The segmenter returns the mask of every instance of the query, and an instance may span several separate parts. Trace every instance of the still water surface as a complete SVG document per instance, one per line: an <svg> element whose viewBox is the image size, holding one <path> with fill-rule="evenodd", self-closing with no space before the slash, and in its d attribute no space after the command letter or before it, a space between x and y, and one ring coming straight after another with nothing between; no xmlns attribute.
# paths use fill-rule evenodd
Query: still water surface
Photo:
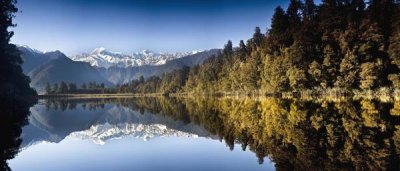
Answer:
<svg viewBox="0 0 400 171"><path fill-rule="evenodd" d="M9 167L14 171L25 170L161 170L307 170L354 170L399 169L400 139L400 102L383 103L378 101L364 100L357 101L347 100L338 102L287 100L272 98L254 99L172 98L131 98L129 99L63 99L41 100L31 108L27 124L22 127L18 154L8 162Z"/></svg>

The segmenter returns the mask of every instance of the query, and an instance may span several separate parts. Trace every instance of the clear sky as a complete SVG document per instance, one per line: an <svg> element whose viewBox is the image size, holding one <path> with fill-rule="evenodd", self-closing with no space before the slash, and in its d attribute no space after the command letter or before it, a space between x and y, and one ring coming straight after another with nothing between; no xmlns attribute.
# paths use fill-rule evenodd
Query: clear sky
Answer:
<svg viewBox="0 0 400 171"><path fill-rule="evenodd" d="M77 54L83 52L88 52L97 47L104 47L110 50L129 53L145 49L157 51L184 51L201 50L213 48L221 48L230 39L236 45L241 39L246 40L251 37L255 27L259 25L264 32L270 25L270 21L275 7L280 5L286 8L289 0L165 0L18 0L18 7L20 11L14 21L18 27L11 29L16 32L11 42L45 51L60 50L68 55Z"/></svg>

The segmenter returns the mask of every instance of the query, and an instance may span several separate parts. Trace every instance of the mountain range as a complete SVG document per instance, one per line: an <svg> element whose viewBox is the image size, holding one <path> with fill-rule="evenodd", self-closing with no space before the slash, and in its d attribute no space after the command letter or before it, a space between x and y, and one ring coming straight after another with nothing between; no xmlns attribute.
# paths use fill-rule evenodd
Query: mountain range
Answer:
<svg viewBox="0 0 400 171"><path fill-rule="evenodd" d="M119 52L115 52L109 51L102 47L94 49L91 53L84 53L80 55L72 56L72 60L76 61L80 61L90 63L90 65L96 67L109 68L113 66L116 67L123 67L121 68L149 65L162 65L169 61L191 55L197 54L202 51L184 52L169 53L165 52L155 52L148 50L144 50L140 52L133 53L132 55L127 55Z"/></svg>
<svg viewBox="0 0 400 171"><path fill-rule="evenodd" d="M47 83L52 84L59 83L62 81L75 83L79 85L90 82L104 83L107 86L113 86L127 83L142 76L146 78L153 76L160 76L165 73L188 66L189 67L200 64L205 60L211 56L220 53L220 49L215 49L199 52L199 51L180 53L158 53L147 50L130 55L109 51L104 48L97 48L90 53L85 53L71 57L68 57L63 53L59 51L49 52L43 52L24 46L18 46L24 63L22 65L23 72L31 78L31 86L37 90L40 94L44 93L44 90Z"/></svg>

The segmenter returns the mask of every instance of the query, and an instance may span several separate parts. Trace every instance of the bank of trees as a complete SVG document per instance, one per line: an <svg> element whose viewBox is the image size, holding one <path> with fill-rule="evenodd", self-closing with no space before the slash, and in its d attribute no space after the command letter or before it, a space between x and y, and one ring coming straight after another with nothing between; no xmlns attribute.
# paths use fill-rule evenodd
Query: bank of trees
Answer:
<svg viewBox="0 0 400 171"><path fill-rule="evenodd" d="M104 84L103 82L99 84L95 82L83 83L80 87L75 83L69 83L62 81L60 83L56 83L52 85L48 83L46 85L45 90L46 94L85 94L104 93L114 93L117 92L113 89L107 89Z"/></svg>
<svg viewBox="0 0 400 171"><path fill-rule="evenodd" d="M258 26L251 38L245 42L241 40L237 47L233 47L232 42L228 41L221 53L208 59L201 65L174 71L161 77L153 77L146 79L135 80L131 83L123 85L121 91L126 92L164 93L179 92L196 92L205 93L228 92L245 92L272 93L292 91L301 91L307 89L316 89L323 90L336 88L342 90L375 90L383 87L400 88L400 7L398 1L388 0L373 0L366 2L362 0L325 0L318 6L311 0L291 0L287 10L277 7L272 18L271 28L264 34Z"/></svg>

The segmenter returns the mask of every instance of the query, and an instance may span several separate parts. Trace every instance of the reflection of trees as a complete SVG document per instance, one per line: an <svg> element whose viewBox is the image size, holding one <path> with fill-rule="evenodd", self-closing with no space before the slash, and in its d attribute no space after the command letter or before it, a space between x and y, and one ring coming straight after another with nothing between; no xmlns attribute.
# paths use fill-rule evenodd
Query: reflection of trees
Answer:
<svg viewBox="0 0 400 171"><path fill-rule="evenodd" d="M249 149L255 153L261 164L267 155L274 162L278 170L320 170L324 168L328 170L362 170L399 169L400 140L399 109L399 101L394 104L363 100L359 101L323 102L316 103L308 101L290 100L285 100L273 98L267 98L259 100L245 99L186 98L185 98L160 98L103 99L101 100L56 102L60 111L64 102L69 109L74 109L77 103L83 103L87 106L95 106L92 110L107 103L116 103L144 113L146 111L166 115L176 120L195 123L202 126L225 142L231 151L238 142L243 150Z"/></svg>
<svg viewBox="0 0 400 171"><path fill-rule="evenodd" d="M14 158L17 153L19 152L19 148L21 144L22 140L20 137L22 130L22 126L27 123L27 117L29 114L29 108L30 104L27 102L23 102L15 100L10 100L0 99L0 110L1 108L0 115L1 119L0 120L0 133L1 137L0 144L0 170L10 170L10 169L7 163L7 160Z"/></svg>
<svg viewBox="0 0 400 171"><path fill-rule="evenodd" d="M398 169L398 158L399 138L400 134L397 130L399 118L394 117L393 113L394 109L389 105L371 101L330 103L326 102L319 103L283 100L270 98L257 101L247 99L235 100L225 99L221 100L199 99L185 99L184 101L188 109L191 121L195 121L224 140L230 148L234 148L234 142L240 142L243 149L249 147L251 151L255 152L261 163L265 156L269 156L276 164L277 170L319 170L323 168L330 170L358 170L365 169L369 170L384 169Z"/></svg>

